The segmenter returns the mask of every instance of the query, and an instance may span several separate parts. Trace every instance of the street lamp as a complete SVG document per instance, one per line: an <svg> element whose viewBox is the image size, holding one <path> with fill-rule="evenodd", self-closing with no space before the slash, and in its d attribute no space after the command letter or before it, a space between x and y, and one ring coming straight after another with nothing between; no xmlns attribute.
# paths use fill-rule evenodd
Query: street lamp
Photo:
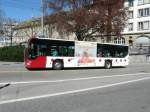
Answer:
<svg viewBox="0 0 150 112"><path fill-rule="evenodd" d="M149 42L148 53L150 56L150 36L149 38Z"/></svg>
<svg viewBox="0 0 150 112"><path fill-rule="evenodd" d="M42 37L44 34L44 0L41 0L41 23L42 33Z"/></svg>

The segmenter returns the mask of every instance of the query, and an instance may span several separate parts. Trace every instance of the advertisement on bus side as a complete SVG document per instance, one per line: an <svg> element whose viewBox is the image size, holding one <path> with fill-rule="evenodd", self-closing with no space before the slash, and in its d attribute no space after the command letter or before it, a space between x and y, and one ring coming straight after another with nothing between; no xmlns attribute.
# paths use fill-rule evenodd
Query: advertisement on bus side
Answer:
<svg viewBox="0 0 150 112"><path fill-rule="evenodd" d="M75 56L79 58L77 58L77 63L78 65L76 66L95 66L96 64L95 60L97 48L96 44L91 42L91 43L80 42L76 42L75 45Z"/></svg>

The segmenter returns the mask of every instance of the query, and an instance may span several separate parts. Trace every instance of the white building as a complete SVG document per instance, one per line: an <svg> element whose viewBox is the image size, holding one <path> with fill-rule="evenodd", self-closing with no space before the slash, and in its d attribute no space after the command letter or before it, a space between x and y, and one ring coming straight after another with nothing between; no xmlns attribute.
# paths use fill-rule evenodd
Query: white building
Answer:
<svg viewBox="0 0 150 112"><path fill-rule="evenodd" d="M8 37L0 36L0 47L7 46L9 46L11 41L10 42L10 38Z"/></svg>
<svg viewBox="0 0 150 112"><path fill-rule="evenodd" d="M124 30L123 34L126 39L131 46L133 45L134 46L138 49L143 49L145 53L150 51L150 47L148 49L148 46L150 46L150 4L150 0L126 0L125 3L125 7L128 7L129 8L128 17L129 18L127 26Z"/></svg>

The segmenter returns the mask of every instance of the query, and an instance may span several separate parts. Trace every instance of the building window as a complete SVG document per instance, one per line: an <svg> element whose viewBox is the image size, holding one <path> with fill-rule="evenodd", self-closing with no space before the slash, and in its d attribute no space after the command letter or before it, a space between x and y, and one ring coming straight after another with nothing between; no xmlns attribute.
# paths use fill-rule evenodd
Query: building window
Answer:
<svg viewBox="0 0 150 112"><path fill-rule="evenodd" d="M133 42L132 37L132 36L129 37L129 41L127 42L129 42L129 46L133 46Z"/></svg>
<svg viewBox="0 0 150 112"><path fill-rule="evenodd" d="M143 0L138 0L138 5L142 5L143 4Z"/></svg>
<svg viewBox="0 0 150 112"><path fill-rule="evenodd" d="M129 23L128 26L128 31L133 31L133 23Z"/></svg>
<svg viewBox="0 0 150 112"><path fill-rule="evenodd" d="M150 3L150 0L144 0L144 4L146 4Z"/></svg>
<svg viewBox="0 0 150 112"><path fill-rule="evenodd" d="M149 16L150 14L150 8L146 8L142 9L139 9L138 12L138 17L142 17Z"/></svg>
<svg viewBox="0 0 150 112"><path fill-rule="evenodd" d="M139 9L138 12L138 17L143 17L143 9Z"/></svg>
<svg viewBox="0 0 150 112"><path fill-rule="evenodd" d="M138 0L138 5L141 5L150 3L150 0Z"/></svg>
<svg viewBox="0 0 150 112"><path fill-rule="evenodd" d="M149 11L150 13L150 8L145 8L144 11L144 16L149 16L150 15Z"/></svg>
<svg viewBox="0 0 150 112"><path fill-rule="evenodd" d="M114 43L117 44L125 44L125 38L123 37L119 37L121 38L114 38Z"/></svg>
<svg viewBox="0 0 150 112"><path fill-rule="evenodd" d="M138 25L138 30L149 30L149 21L145 21L143 22L139 22Z"/></svg>
<svg viewBox="0 0 150 112"><path fill-rule="evenodd" d="M138 30L143 30L143 22L139 22L138 25Z"/></svg>
<svg viewBox="0 0 150 112"><path fill-rule="evenodd" d="M133 11L129 11L128 13L129 19L132 19L133 17Z"/></svg>
<svg viewBox="0 0 150 112"><path fill-rule="evenodd" d="M129 4L129 7L133 7L133 0L128 0Z"/></svg>
<svg viewBox="0 0 150 112"><path fill-rule="evenodd" d="M144 23L143 21L143 28L144 30L148 30L149 28L149 21L145 21Z"/></svg>

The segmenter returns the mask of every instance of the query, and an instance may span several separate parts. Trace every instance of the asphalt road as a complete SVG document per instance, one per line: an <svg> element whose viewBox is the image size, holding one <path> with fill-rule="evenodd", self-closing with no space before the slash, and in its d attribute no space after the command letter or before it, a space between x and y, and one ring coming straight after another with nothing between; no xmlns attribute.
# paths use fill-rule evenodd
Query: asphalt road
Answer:
<svg viewBox="0 0 150 112"><path fill-rule="evenodd" d="M99 68L87 69L69 69L58 71L51 70L33 71L28 71L24 68L22 63L7 63L1 62L0 65L0 112L150 112L150 67L150 63L144 63L132 64L125 68L115 68L108 70L102 68L98 69Z"/></svg>

